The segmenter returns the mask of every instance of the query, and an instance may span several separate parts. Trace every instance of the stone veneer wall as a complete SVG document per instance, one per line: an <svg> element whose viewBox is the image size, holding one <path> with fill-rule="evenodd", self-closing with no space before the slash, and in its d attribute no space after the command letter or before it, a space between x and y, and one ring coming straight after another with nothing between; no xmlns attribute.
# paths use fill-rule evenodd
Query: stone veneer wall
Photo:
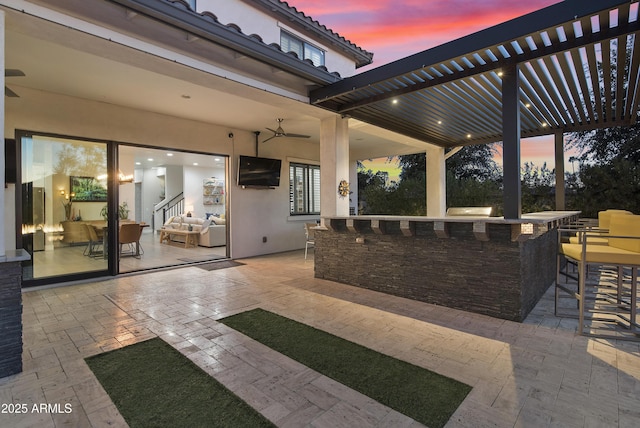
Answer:
<svg viewBox="0 0 640 428"><path fill-rule="evenodd" d="M512 241L512 226L508 224L487 224L489 241L476 240L472 223L448 223L448 239L436 236L433 222L416 222L411 236L405 236L400 229L399 222L387 222L383 233L374 233L366 221L356 221L357 232L347 229L344 221L332 220L332 230L317 231L315 238L315 276L398 296L515 321L523 321L555 278L557 236L554 228L540 236L522 242ZM364 243L356 243L356 237L364 239Z"/></svg>
<svg viewBox="0 0 640 428"><path fill-rule="evenodd" d="M22 320L21 279L22 271L20 262L5 262L0 264L0 378L22 372L22 352L23 348L22 335Z"/></svg>

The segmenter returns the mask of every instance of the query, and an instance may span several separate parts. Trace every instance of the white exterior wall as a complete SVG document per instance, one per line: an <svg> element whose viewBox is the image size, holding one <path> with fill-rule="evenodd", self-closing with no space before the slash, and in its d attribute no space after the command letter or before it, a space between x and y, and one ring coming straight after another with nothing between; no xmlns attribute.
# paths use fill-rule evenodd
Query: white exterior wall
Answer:
<svg viewBox="0 0 640 428"><path fill-rule="evenodd" d="M231 257L238 258L297 249L304 247L303 219L289 218L288 162L284 159L289 156L319 162L319 145L297 141L291 145L279 140L277 144L260 145L260 156L283 159L282 174L280 186L274 190L241 189L236 185L237 159L240 154L255 155L255 142L253 133L241 130L233 130L234 138L230 141L228 127L199 122L39 91L21 87L21 101L8 111L5 120L5 136L12 139L16 129L152 146L164 148L189 150L230 156L228 205L229 203L229 225L231 244ZM5 241L13 242L14 222L4 221L4 232ZM5 189L4 197L8 200L13 200L13 189ZM267 236L267 243L262 243L262 236Z"/></svg>
<svg viewBox="0 0 640 428"><path fill-rule="evenodd" d="M275 43L280 44L280 30L284 29L294 35L325 51L325 65L329 72L338 72L342 78L354 75L356 70L354 60L333 49L329 46L311 36L289 26L284 22L277 20L265 13L252 7L243 1L233 0L197 0L196 4L197 12L211 12L217 17L219 22L226 25L232 23L238 25L244 34L248 35L255 34L259 35L265 44Z"/></svg>

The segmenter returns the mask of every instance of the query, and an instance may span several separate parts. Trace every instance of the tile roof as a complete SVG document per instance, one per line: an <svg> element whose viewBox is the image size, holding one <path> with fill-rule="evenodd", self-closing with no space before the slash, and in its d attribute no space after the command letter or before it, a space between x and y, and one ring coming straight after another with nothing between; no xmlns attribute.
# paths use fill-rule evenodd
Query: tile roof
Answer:
<svg viewBox="0 0 640 428"><path fill-rule="evenodd" d="M252 0L249 2L256 6L266 10L270 13L285 17L288 24L294 26L298 26L304 31L311 33L330 44L347 55L353 58L358 68L372 63L373 53L364 50L345 38L293 7L286 2L278 0ZM199 13L193 10L185 0L160 0L177 5L219 24L224 25L231 30L244 34L240 26L234 23L223 24L219 22L217 17L213 11L205 11ZM262 42L262 37L256 34L249 35L257 41ZM280 50L280 46L275 43L268 45ZM327 70L323 65L318 67ZM308 63L309 60L300 59Z"/></svg>

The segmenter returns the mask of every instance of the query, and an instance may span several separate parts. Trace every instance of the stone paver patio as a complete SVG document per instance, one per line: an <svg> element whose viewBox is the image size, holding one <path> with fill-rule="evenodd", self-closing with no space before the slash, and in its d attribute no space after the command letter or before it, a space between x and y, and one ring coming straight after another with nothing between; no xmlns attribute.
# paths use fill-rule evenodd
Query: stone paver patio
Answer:
<svg viewBox="0 0 640 428"><path fill-rule="evenodd" d="M303 251L242 260L244 266L208 271L193 267L135 275L82 284L24 292L24 373L0 379L0 403L6 412L11 404L28 405L26 414L0 413L0 427L80 427L127 426L120 414L84 362L85 357L157 336L166 340L276 424L283 427L409 427L421 425L221 325L216 319L253 308L261 307L398 358L468 383L474 388L446 426L453 427L640 427L640 343L600 340L575 335L575 321L553 317L553 297L549 291L525 323L521 324L413 301L313 278L313 260L304 261ZM44 412L33 412L33 405L48 404Z"/></svg>

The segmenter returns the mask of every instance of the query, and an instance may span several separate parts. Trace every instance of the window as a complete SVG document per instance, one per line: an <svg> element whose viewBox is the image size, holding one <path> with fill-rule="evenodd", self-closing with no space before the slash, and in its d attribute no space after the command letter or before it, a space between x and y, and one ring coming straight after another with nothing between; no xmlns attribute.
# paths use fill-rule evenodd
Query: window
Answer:
<svg viewBox="0 0 640 428"><path fill-rule="evenodd" d="M290 215L320 214L320 167L317 165L290 163Z"/></svg>
<svg viewBox="0 0 640 428"><path fill-rule="evenodd" d="M317 47L313 46L302 40L284 31L281 31L281 39L280 44L282 52L295 52L300 59L310 59L315 66L325 65L325 52Z"/></svg>
<svg viewBox="0 0 640 428"><path fill-rule="evenodd" d="M187 0L187 2L190 8L194 11L196 11L196 0Z"/></svg>

